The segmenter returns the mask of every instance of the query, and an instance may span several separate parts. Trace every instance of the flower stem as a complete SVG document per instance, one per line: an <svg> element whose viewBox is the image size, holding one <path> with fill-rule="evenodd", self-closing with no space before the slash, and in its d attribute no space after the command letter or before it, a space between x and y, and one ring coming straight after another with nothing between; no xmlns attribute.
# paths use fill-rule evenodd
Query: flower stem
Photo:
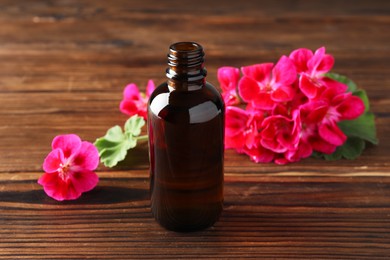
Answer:
<svg viewBox="0 0 390 260"><path fill-rule="evenodd" d="M144 135L136 137L137 139L137 141L141 141L148 140L148 135Z"/></svg>

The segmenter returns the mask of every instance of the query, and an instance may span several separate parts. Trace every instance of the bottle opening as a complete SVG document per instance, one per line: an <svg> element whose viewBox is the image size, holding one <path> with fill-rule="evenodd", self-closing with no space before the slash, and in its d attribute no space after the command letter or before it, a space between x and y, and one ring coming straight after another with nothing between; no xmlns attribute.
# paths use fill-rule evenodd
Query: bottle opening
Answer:
<svg viewBox="0 0 390 260"><path fill-rule="evenodd" d="M170 46L170 50L178 52L190 52L200 50L202 50L202 46L194 42L177 42L179 43L175 43Z"/></svg>
<svg viewBox="0 0 390 260"><path fill-rule="evenodd" d="M198 89L205 84L205 79L207 72L203 65L204 61L204 53L203 48L200 44L193 42L178 42L171 45L169 49L168 58L168 67L166 73L168 80L168 84L172 89L181 90L193 90Z"/></svg>

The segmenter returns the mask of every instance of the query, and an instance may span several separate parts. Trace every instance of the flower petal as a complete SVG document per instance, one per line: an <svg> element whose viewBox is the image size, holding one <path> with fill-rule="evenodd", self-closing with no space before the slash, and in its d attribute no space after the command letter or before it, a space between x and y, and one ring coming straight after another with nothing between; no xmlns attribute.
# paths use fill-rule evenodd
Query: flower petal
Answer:
<svg viewBox="0 0 390 260"><path fill-rule="evenodd" d="M257 95L253 101L253 106L254 106L259 109L268 110L272 110L276 104L274 100L272 100L271 95L271 94L263 92Z"/></svg>
<svg viewBox="0 0 390 260"><path fill-rule="evenodd" d="M275 138L275 140L265 139L261 139L261 145L265 148L270 150L276 153L283 153L287 151L287 148L279 144Z"/></svg>
<svg viewBox="0 0 390 260"><path fill-rule="evenodd" d="M71 176L71 178L72 184L76 191L81 193L89 191L93 189L97 184L99 180L99 179L95 172L86 170L85 170L78 172L74 172Z"/></svg>
<svg viewBox="0 0 390 260"><path fill-rule="evenodd" d="M284 147L288 150L292 150L296 149L297 143L300 140L296 140L297 135L291 135L291 133L286 132L283 134L278 134L275 139L276 143L282 147Z"/></svg>
<svg viewBox="0 0 390 260"><path fill-rule="evenodd" d="M66 135L60 135L55 137L52 142L52 148L54 149L58 149L58 148L62 150L64 158L68 158L73 154L77 153L81 145L81 141L80 137L74 134L68 134Z"/></svg>
<svg viewBox="0 0 390 260"><path fill-rule="evenodd" d="M282 85L291 85L297 78L297 73L294 65L292 61L286 56L282 56L275 66L272 71L273 82Z"/></svg>
<svg viewBox="0 0 390 260"><path fill-rule="evenodd" d="M146 88L146 96L149 97L150 97L152 93L155 89L155 85L153 81L154 80L149 80Z"/></svg>
<svg viewBox="0 0 390 260"><path fill-rule="evenodd" d="M277 102L284 102L291 101L293 98L295 93L291 86L291 85L287 86L282 86L278 88L271 93L271 99Z"/></svg>
<svg viewBox="0 0 390 260"><path fill-rule="evenodd" d="M363 114L365 110L365 106L363 102L359 97L355 96L350 96L345 100L337 107L337 111L339 112L341 116L340 120L349 120L354 119L358 117Z"/></svg>
<svg viewBox="0 0 390 260"><path fill-rule="evenodd" d="M43 170L47 173L52 173L57 171L60 166L64 161L64 155L62 150L58 148L53 150L47 155L47 156L44 161L43 166Z"/></svg>
<svg viewBox="0 0 390 260"><path fill-rule="evenodd" d="M328 124L321 124L319 127L319 133L320 137L333 145L338 146L342 145L346 140L347 138L345 134L340 130L336 123L332 122L334 123Z"/></svg>
<svg viewBox="0 0 390 260"><path fill-rule="evenodd" d="M317 68L317 73L320 74L324 74L330 71L332 68L334 64L334 60L333 56L329 55L330 54L325 54L321 60L321 61Z"/></svg>
<svg viewBox="0 0 390 260"><path fill-rule="evenodd" d="M39 178L38 183L43 186L45 193L49 196L59 201L77 199L81 194L81 192L78 192L73 185L71 181L67 181L61 180L63 179L59 177L58 173L54 173L50 174L46 173Z"/></svg>
<svg viewBox="0 0 390 260"><path fill-rule="evenodd" d="M332 89L332 93L334 93L333 95L344 93L347 91L348 87L346 84L342 83L330 78L326 77L325 77L321 79L322 83L329 89Z"/></svg>
<svg viewBox="0 0 390 260"><path fill-rule="evenodd" d="M271 73L273 67L273 63L264 63L262 64L257 64L249 66L242 67L241 69L244 75L245 76L253 79L258 82L265 83L269 82L270 81Z"/></svg>
<svg viewBox="0 0 390 260"><path fill-rule="evenodd" d="M243 133L247 124L248 118L246 111L237 107L232 106L228 106L227 108L226 106L226 115L225 126L226 132L224 133L228 136L234 136L240 133Z"/></svg>
<svg viewBox="0 0 390 260"><path fill-rule="evenodd" d="M290 107L287 106L281 103L279 103L275 105L272 111L271 115L281 115L287 117L288 117L291 111L290 112Z"/></svg>
<svg viewBox="0 0 390 260"><path fill-rule="evenodd" d="M317 136L315 137L310 138L310 143L314 151L323 152L321 153L329 154L333 153L336 150L337 146L329 143L322 139L321 137Z"/></svg>
<svg viewBox="0 0 390 260"><path fill-rule="evenodd" d="M305 109L307 113L305 119L305 123L310 124L316 123L315 124L319 123L323 120L327 113L329 109L329 105L325 102L321 101L313 101L309 103L308 103Z"/></svg>
<svg viewBox="0 0 390 260"><path fill-rule="evenodd" d="M225 92L232 91L230 90L235 90L237 86L239 78L239 70L238 68L225 66L226 67L223 67L219 68L217 74L221 89Z"/></svg>
<svg viewBox="0 0 390 260"><path fill-rule="evenodd" d="M313 57L313 53L311 50L304 48L299 48L301 49L294 50L289 56L289 57L294 63L296 67L298 73L305 72L307 72L308 71L307 64L309 60Z"/></svg>
<svg viewBox="0 0 390 260"><path fill-rule="evenodd" d="M312 82L306 75L301 75L300 79L299 80L299 87L304 94L310 99L312 99L316 97L317 93L317 86L314 84Z"/></svg>
<svg viewBox="0 0 390 260"><path fill-rule="evenodd" d="M248 155L249 155L251 160L257 163L266 163L270 162L274 159L274 155L275 156L273 152L261 146L257 146L259 147L253 147L250 149L245 149L244 152Z"/></svg>
<svg viewBox="0 0 390 260"><path fill-rule="evenodd" d="M320 76L320 75L330 71L334 64L334 59L331 55L327 54L325 54L325 47L320 47L322 48L317 49L313 56L309 61L308 64L308 68L312 75Z"/></svg>
<svg viewBox="0 0 390 260"><path fill-rule="evenodd" d="M225 144L225 149L236 149L237 151L237 152L241 153L245 144L245 136L242 134L238 134L236 135L225 135L225 139L224 146Z"/></svg>
<svg viewBox="0 0 390 260"><path fill-rule="evenodd" d="M312 154L313 150L309 142L308 142L301 140L296 150L291 150L287 151L284 155L288 162L296 162L300 160L301 159L309 157Z"/></svg>
<svg viewBox="0 0 390 260"><path fill-rule="evenodd" d="M239 82L239 86L238 87L241 98L246 102L251 102L258 94L260 90L260 88L258 84L254 79L244 76Z"/></svg>
<svg viewBox="0 0 390 260"><path fill-rule="evenodd" d="M138 114L138 108L134 101L130 100L122 100L120 104L120 111L125 114L132 116L133 115Z"/></svg>
<svg viewBox="0 0 390 260"><path fill-rule="evenodd" d="M136 84L132 83L128 85L127 85L124 90L123 93L124 99L127 100L137 100L141 99L139 90Z"/></svg>
<svg viewBox="0 0 390 260"><path fill-rule="evenodd" d="M240 152L241 152L245 144L245 131L248 119L248 114L247 116L246 111L239 108L238 107L228 106L226 109L225 132L225 146L228 150L228 148L233 148Z"/></svg>
<svg viewBox="0 0 390 260"><path fill-rule="evenodd" d="M317 49L314 54L312 58L309 60L307 65L308 67L308 71L311 74L316 72L317 68L321 62L322 59L325 54L325 47L320 47L322 48Z"/></svg>
<svg viewBox="0 0 390 260"><path fill-rule="evenodd" d="M227 92L222 92L221 94L223 98L225 105L228 106L238 105L240 102L236 92L236 90L232 90Z"/></svg>
<svg viewBox="0 0 390 260"><path fill-rule="evenodd" d="M82 168L82 169L91 170L91 171L96 169L99 163L99 154L97 149L92 143L85 141L83 141L81 146L77 155L73 158L72 167L76 166Z"/></svg>
<svg viewBox="0 0 390 260"><path fill-rule="evenodd" d="M306 158L310 156L313 152L312 146L311 146L309 142L307 142L301 141L299 145L297 153L299 158Z"/></svg>

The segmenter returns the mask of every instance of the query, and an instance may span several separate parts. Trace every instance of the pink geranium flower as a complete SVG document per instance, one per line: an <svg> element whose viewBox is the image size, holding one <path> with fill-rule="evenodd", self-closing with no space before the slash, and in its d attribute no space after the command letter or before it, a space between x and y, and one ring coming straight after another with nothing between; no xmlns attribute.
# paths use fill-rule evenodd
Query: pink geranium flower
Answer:
<svg viewBox="0 0 390 260"><path fill-rule="evenodd" d="M222 90L222 96L226 105L226 106L239 104L240 101L237 92L237 87L240 75L239 69L238 68L230 67L222 67L218 69L218 73L217 73L220 86Z"/></svg>
<svg viewBox="0 0 390 260"><path fill-rule="evenodd" d="M291 86L297 78L296 70L294 65L290 59L285 56L283 56L274 67L272 63L259 64L245 67L242 67L242 71L244 75L239 82L239 92L241 97L244 101L252 104L256 108L267 110L271 110L276 103L290 101L293 99L295 91Z"/></svg>
<svg viewBox="0 0 390 260"><path fill-rule="evenodd" d="M302 92L309 98L315 98L320 90L326 87L326 84L322 80L325 74L331 70L334 64L334 58L330 55L325 53L325 47L320 47L322 48L317 49L314 54L311 50L303 48L294 51L288 56L294 63L296 67L297 71L300 75L299 82L299 86Z"/></svg>
<svg viewBox="0 0 390 260"><path fill-rule="evenodd" d="M259 133L262 122L264 118L262 114L249 108L245 110L232 106L228 106L226 109L225 136L225 149L231 148L236 149L237 152L249 155L252 160L256 162L270 162L273 160L274 156L273 152L263 147L260 142L260 137Z"/></svg>
<svg viewBox="0 0 390 260"><path fill-rule="evenodd" d="M142 116L146 121L147 115L147 103L149 98L155 87L153 80L149 80L147 86L145 94L140 92L136 84L132 83L126 86L123 93L123 99L120 104L120 110L121 112L130 116L137 115Z"/></svg>
<svg viewBox="0 0 390 260"><path fill-rule="evenodd" d="M295 151L298 147L299 142L300 138L301 124L299 115L299 111L294 111L292 119L288 117L281 115L273 115L266 118L262 123L261 142L262 146L276 153L284 153L288 151Z"/></svg>
<svg viewBox="0 0 390 260"><path fill-rule="evenodd" d="M92 190L97 184L99 179L95 172L93 172L97 167L99 163L99 157L97 148L91 143L86 141L82 141L77 135L71 134L66 135L60 135L55 137L52 142L52 150L47 156L44 161L43 166L45 173L39 178L38 183L42 185L47 195L59 201L66 200L73 200L78 198L84 192Z"/></svg>
<svg viewBox="0 0 390 260"><path fill-rule="evenodd" d="M363 114L365 109L363 101L359 97L351 95L353 93L340 91L340 88L336 87L328 87L318 98L306 104L301 106L301 113L305 115L305 125L308 131L302 137L306 139L310 137L310 142L312 143L314 150L329 154L334 152L337 146L343 145L347 138L338 126L337 123L343 120L351 120L356 118Z"/></svg>

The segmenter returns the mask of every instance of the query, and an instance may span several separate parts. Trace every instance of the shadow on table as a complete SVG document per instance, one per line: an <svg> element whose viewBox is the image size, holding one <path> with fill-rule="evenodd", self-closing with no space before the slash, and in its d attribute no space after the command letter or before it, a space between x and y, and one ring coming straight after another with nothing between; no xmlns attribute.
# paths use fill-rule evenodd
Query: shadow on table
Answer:
<svg viewBox="0 0 390 260"><path fill-rule="evenodd" d="M108 186L101 186L103 187L98 187L91 191L83 194L81 197L75 200L65 201L57 201L49 197L45 194L43 190L35 190L20 192L16 191L14 192L2 192L1 195L0 202L11 202L18 203L39 204L62 205L84 205L105 204L124 203L122 202L140 201L149 200L149 194L148 190L144 189L132 188L116 187Z"/></svg>

